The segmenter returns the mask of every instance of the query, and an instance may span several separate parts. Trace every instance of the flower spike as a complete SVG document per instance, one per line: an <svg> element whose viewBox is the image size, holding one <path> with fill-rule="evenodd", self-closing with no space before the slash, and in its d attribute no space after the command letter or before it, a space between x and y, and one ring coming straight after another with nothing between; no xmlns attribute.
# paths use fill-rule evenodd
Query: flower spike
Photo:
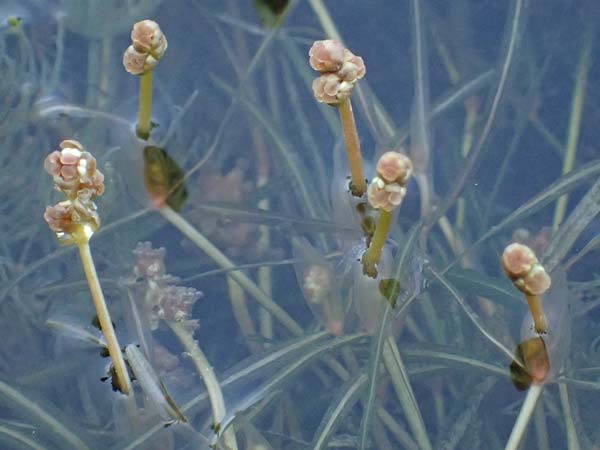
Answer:
<svg viewBox="0 0 600 450"><path fill-rule="evenodd" d="M132 43L125 51L123 57L123 64L126 71L134 75L140 75L140 100L138 116L138 122L136 132L140 138L146 140L149 138L152 127L151 119L152 103L153 70L164 55L168 46L167 40L157 23L151 20L143 20L134 24L131 34Z"/></svg>
<svg viewBox="0 0 600 450"><path fill-rule="evenodd" d="M373 278L377 278L378 272L376 267L380 260L382 252L392 221L392 212L400 206L406 194L406 186L411 176L413 168L411 160L404 154L394 151L388 151L381 156L377 164L378 177L373 178L368 187L367 193L369 204L374 208L380 210L380 215L370 244L363 256L363 273Z"/></svg>
<svg viewBox="0 0 600 450"><path fill-rule="evenodd" d="M315 42L309 51L309 63L314 70L318 71L322 74L313 81L312 88L317 101L337 106L340 114L349 161L352 181L350 188L354 196L361 197L365 192L367 187L365 179L360 146L350 99L356 82L365 75L366 69L362 58L355 55L337 40L329 39Z"/></svg>
<svg viewBox="0 0 600 450"><path fill-rule="evenodd" d="M97 168L96 160L77 140L65 140L60 143L60 149L49 154L44 163L44 168L53 178L56 189L64 194L66 199L53 206L48 206L43 217L62 245L76 244L78 248L100 325L113 363L115 374L115 385L126 395L131 391L131 382L127 370L98 278L89 246L89 240L100 225L100 219L93 199L104 192L104 176Z"/></svg>
<svg viewBox="0 0 600 450"><path fill-rule="evenodd" d="M522 244L517 243L513 243L505 248L502 257L502 266L507 276L512 280L515 287L525 294L530 310L533 319L536 332L545 334L548 330L547 320L543 310L542 302L540 296L550 288L551 282L551 278L546 272L544 268L539 262L534 252L528 247Z"/></svg>

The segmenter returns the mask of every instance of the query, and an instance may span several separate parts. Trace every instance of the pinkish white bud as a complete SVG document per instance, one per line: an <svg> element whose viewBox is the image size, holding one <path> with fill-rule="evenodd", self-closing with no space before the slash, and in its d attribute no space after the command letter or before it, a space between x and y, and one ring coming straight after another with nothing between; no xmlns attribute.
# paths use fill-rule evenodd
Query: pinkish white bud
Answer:
<svg viewBox="0 0 600 450"><path fill-rule="evenodd" d="M309 51L309 63L313 69L322 72L336 72L341 68L344 61L345 53L345 48L339 41L331 39L326 40L315 41Z"/></svg>
<svg viewBox="0 0 600 450"><path fill-rule="evenodd" d="M366 72L366 68L363 59L360 57L355 55L349 50L345 49L344 54L344 61L341 68L337 72L338 77L343 80L351 83L355 83L359 79L363 78Z"/></svg>
<svg viewBox="0 0 600 450"><path fill-rule="evenodd" d="M371 206L376 209L380 208L390 212L399 206L402 202L406 194L406 188L397 183L387 183L382 179L378 177L375 177L368 186L367 192L368 200Z"/></svg>
<svg viewBox="0 0 600 450"><path fill-rule="evenodd" d="M73 218L73 212L74 214L73 206L71 201L64 201L52 206L47 206L44 214L44 218L48 224L51 230L57 233L68 233L72 231L74 225Z"/></svg>
<svg viewBox="0 0 600 450"><path fill-rule="evenodd" d="M505 249L502 256L502 262L503 268L508 277L514 280L521 278L527 274L532 268L534 264L538 263L537 257L531 249L525 245L517 243L513 243L508 246Z"/></svg>
<svg viewBox="0 0 600 450"><path fill-rule="evenodd" d="M131 34L132 44L136 50L142 53L150 53L157 59L161 59L168 46L167 41L158 24L154 21L146 19L134 24Z"/></svg>
<svg viewBox="0 0 600 450"><path fill-rule="evenodd" d="M355 84L341 80L335 73L327 73L322 75L314 80L312 86L315 97L320 102L331 104L339 104L340 102L350 98Z"/></svg>
<svg viewBox="0 0 600 450"><path fill-rule="evenodd" d="M534 264L530 271L524 276L522 290L527 293L535 295L540 295L544 293L550 288L551 284L551 279L541 264L537 263L539 264Z"/></svg>
<svg viewBox="0 0 600 450"><path fill-rule="evenodd" d="M125 51L123 57L123 65L128 72L135 75L141 75L153 69L162 58L168 46L167 40L156 22L149 20L144 20L135 24L131 33L132 44Z"/></svg>
<svg viewBox="0 0 600 450"><path fill-rule="evenodd" d="M411 160L403 154L393 151L388 151L382 155L378 161L376 170L379 176L387 182L390 183L397 183L404 187L407 184L412 173L413 168Z"/></svg>
<svg viewBox="0 0 600 450"><path fill-rule="evenodd" d="M44 163L45 170L52 175L57 189L63 191L67 197L72 198L77 197L79 191L86 189L91 194L91 198L101 195L104 191L104 175L96 168L96 160L89 152L83 151L83 148L79 142L72 140L66 140L60 143L61 150L50 153L47 157Z"/></svg>

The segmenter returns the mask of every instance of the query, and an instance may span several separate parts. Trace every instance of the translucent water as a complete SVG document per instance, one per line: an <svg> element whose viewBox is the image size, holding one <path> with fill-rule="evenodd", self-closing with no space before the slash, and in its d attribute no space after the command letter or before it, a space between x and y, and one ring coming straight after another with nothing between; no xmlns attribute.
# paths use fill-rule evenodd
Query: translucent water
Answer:
<svg viewBox="0 0 600 450"><path fill-rule="evenodd" d="M600 449L597 421L600 381L597 185L600 166L597 131L599 95L596 2L458 1L187 0L5 0L0 3L0 326L0 442L9 449L380 449ZM338 111L315 100L311 85L317 74L308 64L308 51L315 39L338 38L366 63L366 76L358 81L351 97L368 180L373 179L378 156L392 148L412 157L415 169L401 207L396 211L375 280L364 275L361 260L380 214L349 194L349 168ZM44 169L44 159L66 139L75 139L94 155L104 176L105 193L95 199L102 224L89 243L118 341L131 370L133 394L122 395L76 246L61 246L43 218L45 208L65 199ZM504 247L515 240L531 246L553 277L553 287L543 300L550 328L543 342L550 370L534 389L518 391L511 380L511 366L527 371L527 361L514 349L525 340L535 338L525 298L504 275L499 259ZM126 72L121 61L134 23L146 18L158 21L169 46L153 73L152 133L147 141L136 137L141 78Z"/></svg>

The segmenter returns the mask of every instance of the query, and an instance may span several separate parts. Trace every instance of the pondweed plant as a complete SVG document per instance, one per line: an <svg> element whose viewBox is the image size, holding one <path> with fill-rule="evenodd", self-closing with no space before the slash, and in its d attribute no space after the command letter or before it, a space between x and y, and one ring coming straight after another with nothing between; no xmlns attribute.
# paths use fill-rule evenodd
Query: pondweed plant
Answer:
<svg viewBox="0 0 600 450"><path fill-rule="evenodd" d="M590 1L567 7L563 2L491 1L327 2L321 0L259 1L29 1L0 13L23 17L0 27L0 302L3 345L0 351L0 439L6 448L89 449L380 449L592 449L600 445L596 422L600 366L596 253L600 163L596 146L595 11ZM108 189L97 201L103 222L91 241L97 272L130 374L134 396L123 396L101 380L110 368L106 339L95 326L89 291L74 245L58 247L39 213L54 200L42 168L47 149L64 139L81 141L93 152ZM169 56L153 74L152 129L146 140L136 136L139 81L123 71L121 60L135 22L154 20L169 38ZM382 224L382 206L351 194L357 183L378 180L402 202L400 213ZM352 92L353 145L335 109L314 102L312 58L323 79L315 83L321 96ZM410 157L413 176L400 179L388 174L390 153ZM529 249L519 271L503 267L503 248ZM363 274L363 258L381 248L375 279ZM364 74L349 49L365 58L370 70ZM552 278L547 293L531 287L532 278L545 283ZM524 293L533 302L534 317L523 300ZM320 66L332 56L333 67Z"/></svg>
<svg viewBox="0 0 600 450"><path fill-rule="evenodd" d="M48 206L43 217L62 245L73 245L77 246L100 326L105 338L108 351L113 363L114 375L113 385L127 396L131 390L131 383L127 369L98 277L95 265L92 258L89 241L101 224L94 198L104 193L104 176L96 167L96 160L78 141L66 140L60 143L60 151L54 151L48 155L44 163L44 168L53 178L56 189L65 195L66 199L53 206Z"/></svg>

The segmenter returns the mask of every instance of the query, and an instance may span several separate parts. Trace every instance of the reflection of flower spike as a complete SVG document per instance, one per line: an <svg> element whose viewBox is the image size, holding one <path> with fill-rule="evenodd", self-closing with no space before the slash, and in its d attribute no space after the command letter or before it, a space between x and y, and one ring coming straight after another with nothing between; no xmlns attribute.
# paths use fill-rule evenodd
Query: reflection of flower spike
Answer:
<svg viewBox="0 0 600 450"><path fill-rule="evenodd" d="M294 264L297 280L302 289L304 296L311 311L317 320L334 335L340 335L344 329L345 313L339 287L332 267L319 252L305 239L293 240L293 253L298 262Z"/></svg>

